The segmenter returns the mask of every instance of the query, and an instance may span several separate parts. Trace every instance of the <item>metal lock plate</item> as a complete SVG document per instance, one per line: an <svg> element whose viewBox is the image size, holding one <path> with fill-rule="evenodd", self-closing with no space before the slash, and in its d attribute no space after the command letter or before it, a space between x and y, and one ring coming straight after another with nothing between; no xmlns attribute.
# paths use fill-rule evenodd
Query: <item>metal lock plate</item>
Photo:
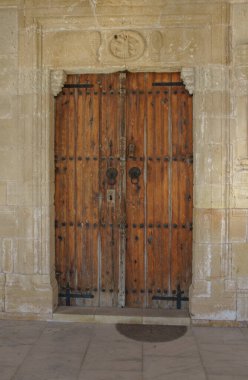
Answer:
<svg viewBox="0 0 248 380"><path fill-rule="evenodd" d="M107 203L113 206L115 205L115 190L113 189L108 189L107 192Z"/></svg>

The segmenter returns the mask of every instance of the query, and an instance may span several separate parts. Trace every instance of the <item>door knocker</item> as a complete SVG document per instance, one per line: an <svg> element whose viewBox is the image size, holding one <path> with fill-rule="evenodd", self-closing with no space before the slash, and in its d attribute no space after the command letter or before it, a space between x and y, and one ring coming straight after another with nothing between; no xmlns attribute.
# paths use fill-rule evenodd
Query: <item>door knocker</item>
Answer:
<svg viewBox="0 0 248 380"><path fill-rule="evenodd" d="M131 183L134 184L138 184L140 175L141 175L141 171L140 168L136 167L132 167L129 171L129 175L131 179Z"/></svg>
<svg viewBox="0 0 248 380"><path fill-rule="evenodd" d="M118 172L116 168L108 168L106 172L106 175L108 179L108 184L111 185L115 185L116 181L116 178L118 174Z"/></svg>

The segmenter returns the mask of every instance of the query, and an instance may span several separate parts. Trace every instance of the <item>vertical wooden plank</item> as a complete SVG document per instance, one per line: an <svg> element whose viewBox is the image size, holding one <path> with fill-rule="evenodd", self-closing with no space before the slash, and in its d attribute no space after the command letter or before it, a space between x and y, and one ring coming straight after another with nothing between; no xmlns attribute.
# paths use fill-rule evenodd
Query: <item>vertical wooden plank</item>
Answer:
<svg viewBox="0 0 248 380"><path fill-rule="evenodd" d="M68 191L67 204L67 225L68 241L67 245L68 263L69 264L67 269L68 271L67 275L69 284L72 289L76 288L75 287L75 265L74 261L75 249L75 161L74 157L75 151L75 97L75 90L70 88L69 93L70 93L69 100L69 113L67 123L67 187Z"/></svg>
<svg viewBox="0 0 248 380"><path fill-rule="evenodd" d="M127 246L126 242L127 240L126 227L127 223L126 216L127 212L126 207L126 144L126 79L126 73L120 73L119 80L119 119L118 121L120 133L120 140L119 144L120 154L120 170L119 185L118 190L119 194L118 198L119 198L118 222L119 228L119 275L118 298L118 306L123 308L126 304L126 293L125 289L126 285L126 250Z"/></svg>
<svg viewBox="0 0 248 380"><path fill-rule="evenodd" d="M65 113L67 109L67 102L65 92L59 94L56 100L56 111L55 134L55 233L56 265L56 270L59 288L66 288L66 253L65 249L66 239L66 233L64 225L66 220L65 215L66 189L66 149L65 141L66 137L65 128Z"/></svg>
<svg viewBox="0 0 248 380"><path fill-rule="evenodd" d="M101 128L101 134L100 138L101 154L100 185L102 197L101 218L101 297L100 306L116 306L118 302L119 266L119 229L118 225L119 203L118 193L120 174L120 150L119 118L119 111L118 107L119 97L119 74L102 75L101 120L100 119ZM116 179L113 183L107 178L107 169L116 169L118 173ZM114 192L112 202L108 198L110 190Z"/></svg>
<svg viewBox="0 0 248 380"><path fill-rule="evenodd" d="M127 306L138 307L145 307L145 259L144 255L145 217L144 196L145 192L144 171L144 132L146 112L145 111L145 74L141 73L127 73L127 116L127 185L126 201L127 223L127 240L126 263L126 302ZM132 168L138 168L141 174L138 180L131 180L129 172Z"/></svg>
<svg viewBox="0 0 248 380"><path fill-rule="evenodd" d="M191 158L193 153L192 149L192 105L189 95L184 88L184 86L174 87L172 93L172 149L173 153L172 176L172 228L172 271L171 286L175 291L178 285L182 288L187 296L191 280L192 254L192 230L191 226L192 218L192 162Z"/></svg>
<svg viewBox="0 0 248 380"><path fill-rule="evenodd" d="M147 184L147 213L148 235L147 239L148 243L148 270L147 274L148 282L148 303L149 307L154 307L159 306L161 302L154 302L151 298L155 295L164 295L168 290L168 284L170 271L169 254L169 216L168 193L168 159L169 155L168 142L168 115L169 111L168 102L168 88L164 86L153 86L154 83L168 82L171 77L167 74L154 74L150 76L148 88L148 108L147 139L148 143L147 148L148 165Z"/></svg>
<svg viewBox="0 0 248 380"><path fill-rule="evenodd" d="M86 294L89 293L95 297L92 299L84 299L84 304L88 306L98 305L98 248L97 244L98 228L98 176L99 154L98 129L99 129L98 114L98 95L96 80L96 76L90 75L81 75L80 82L85 84L89 83L92 87L82 88L82 136L83 140L82 163L82 188L83 198L82 221L82 252L83 256L82 265L82 289Z"/></svg>
<svg viewBox="0 0 248 380"><path fill-rule="evenodd" d="M76 164L76 188L75 190L77 194L76 220L76 238L77 242L76 253L76 264L77 286L77 290L82 292L83 288L83 284L82 267L83 263L82 261L83 257L82 253L83 249L83 233L82 235L83 223L82 217L83 209L83 162L84 158L83 145L83 98L83 93L82 89L78 89L77 106L77 116L76 114L77 121L77 125L76 142L75 140L76 148L76 152L75 156ZM81 82L80 81L80 76L77 77L77 83Z"/></svg>

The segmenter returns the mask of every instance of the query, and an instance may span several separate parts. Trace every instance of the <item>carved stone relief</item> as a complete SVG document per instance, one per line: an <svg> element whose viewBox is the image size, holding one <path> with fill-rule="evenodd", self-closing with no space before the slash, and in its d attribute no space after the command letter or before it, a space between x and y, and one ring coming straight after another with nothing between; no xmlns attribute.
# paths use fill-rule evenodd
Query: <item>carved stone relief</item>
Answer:
<svg viewBox="0 0 248 380"><path fill-rule="evenodd" d="M89 37L91 50L92 52L93 57L95 57L96 61L99 61L99 51L101 44L102 40L101 33L99 32L91 32Z"/></svg>
<svg viewBox="0 0 248 380"><path fill-rule="evenodd" d="M161 32L157 31L153 32L152 32L150 36L150 55L152 60L156 61L160 61L160 53L163 46L163 36Z"/></svg>
<svg viewBox="0 0 248 380"><path fill-rule="evenodd" d="M61 70L53 70L51 73L51 92L53 96L57 96L62 89L63 86L66 80L66 75L65 71Z"/></svg>
<svg viewBox="0 0 248 380"><path fill-rule="evenodd" d="M189 92L191 94L195 93L194 92L195 82L195 73L193 68L183 68L181 71L181 77L184 83L186 88Z"/></svg>
<svg viewBox="0 0 248 380"><path fill-rule="evenodd" d="M145 42L142 36L138 32L130 31L123 31L115 33L111 36L109 43L109 50L112 56L121 60L134 60L139 58L143 55L145 48Z"/></svg>

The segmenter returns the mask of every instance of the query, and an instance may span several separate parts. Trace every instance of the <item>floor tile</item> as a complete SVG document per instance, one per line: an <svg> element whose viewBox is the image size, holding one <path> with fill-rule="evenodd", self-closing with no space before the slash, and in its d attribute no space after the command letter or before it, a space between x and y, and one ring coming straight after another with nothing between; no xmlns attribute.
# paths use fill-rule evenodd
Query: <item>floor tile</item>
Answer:
<svg viewBox="0 0 248 380"><path fill-rule="evenodd" d="M175 379L180 376L184 378L186 376L198 378L199 380L206 379L205 373L200 361L198 357L194 358L165 357L164 355L159 356L146 356L144 359L144 380L160 379L175 378Z"/></svg>
<svg viewBox="0 0 248 380"><path fill-rule="evenodd" d="M92 343L89 348L83 364L83 369L88 370L101 370L140 371L142 366L142 345L136 343L116 342L111 344L110 342L102 343Z"/></svg>
<svg viewBox="0 0 248 380"><path fill-rule="evenodd" d="M97 371L85 371L83 370L80 374L78 380L143 380L141 372L120 371L101 371L103 370Z"/></svg>
<svg viewBox="0 0 248 380"><path fill-rule="evenodd" d="M201 344L199 347L201 354L202 360L208 374L231 376L248 376L248 346L236 344L218 344Z"/></svg>

